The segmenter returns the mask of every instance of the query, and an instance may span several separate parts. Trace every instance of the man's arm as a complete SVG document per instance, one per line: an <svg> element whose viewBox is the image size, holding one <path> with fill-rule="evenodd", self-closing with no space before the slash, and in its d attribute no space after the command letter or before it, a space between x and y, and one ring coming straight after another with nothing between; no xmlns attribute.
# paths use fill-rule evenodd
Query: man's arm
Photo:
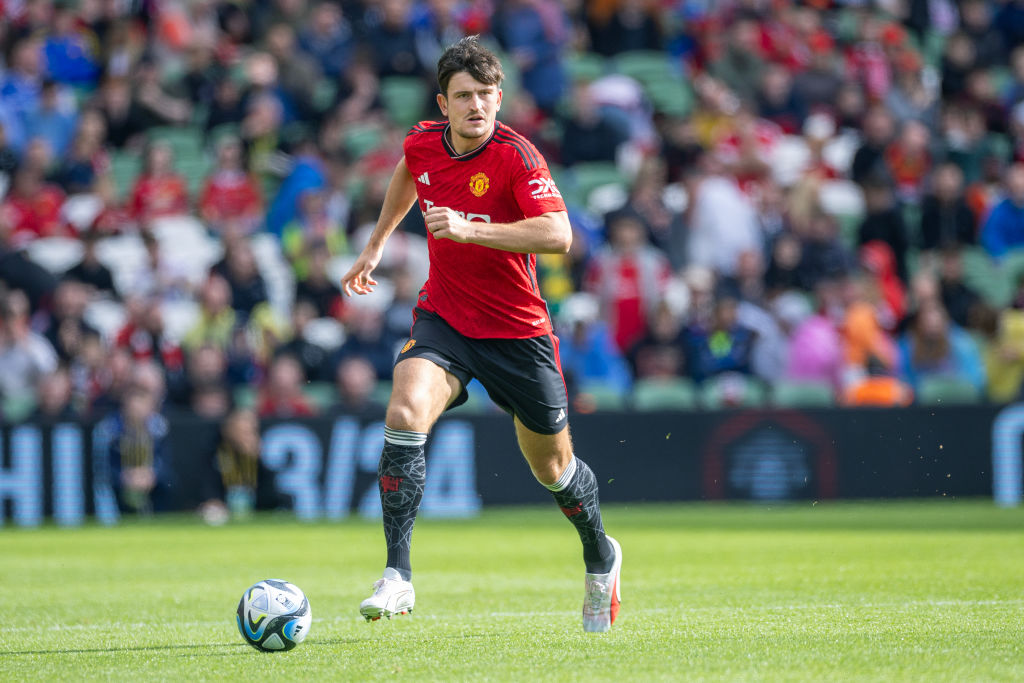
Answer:
<svg viewBox="0 0 1024 683"><path fill-rule="evenodd" d="M435 238L451 240L462 243L470 243L510 252L525 253L547 253L564 254L568 252L572 241L571 225L566 211L548 212L536 217L528 218L512 223L488 223L480 221L468 221L450 208L444 207L430 207L424 215L427 228Z"/></svg>
<svg viewBox="0 0 1024 683"><path fill-rule="evenodd" d="M406 215L416 200L415 182L406 165L404 157L397 164L388 186L379 218L367 244L351 268L340 281L342 290L347 296L353 293L364 294L372 293L372 286L378 283L369 276L380 260L387 239Z"/></svg>

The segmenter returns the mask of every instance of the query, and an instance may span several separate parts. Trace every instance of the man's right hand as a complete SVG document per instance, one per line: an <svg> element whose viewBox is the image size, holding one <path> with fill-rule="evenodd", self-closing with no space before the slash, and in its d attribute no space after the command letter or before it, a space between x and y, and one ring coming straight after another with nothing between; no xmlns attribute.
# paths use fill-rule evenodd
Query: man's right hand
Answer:
<svg viewBox="0 0 1024 683"><path fill-rule="evenodd" d="M371 293L374 286L378 284L370 275L380 261L381 255L380 251L366 247L351 268L341 279L341 289L346 295L350 296L354 293L363 295Z"/></svg>

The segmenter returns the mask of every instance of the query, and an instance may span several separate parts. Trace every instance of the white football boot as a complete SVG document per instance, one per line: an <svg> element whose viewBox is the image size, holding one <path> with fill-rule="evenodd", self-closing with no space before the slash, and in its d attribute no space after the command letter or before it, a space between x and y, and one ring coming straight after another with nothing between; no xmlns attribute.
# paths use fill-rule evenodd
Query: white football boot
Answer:
<svg viewBox="0 0 1024 683"><path fill-rule="evenodd" d="M411 582L402 580L398 571L389 567L384 570L383 576L374 583L374 592L370 597L362 601L360 608L360 613L367 621L380 619L382 617L390 618L395 615L412 613L415 599L415 593Z"/></svg>
<svg viewBox="0 0 1024 683"><path fill-rule="evenodd" d="M606 537L614 549L615 557L611 571L604 574L585 573L585 597L583 607L583 626L585 632L607 632L617 617L620 604L620 576L622 560L622 552L619 543L611 537Z"/></svg>

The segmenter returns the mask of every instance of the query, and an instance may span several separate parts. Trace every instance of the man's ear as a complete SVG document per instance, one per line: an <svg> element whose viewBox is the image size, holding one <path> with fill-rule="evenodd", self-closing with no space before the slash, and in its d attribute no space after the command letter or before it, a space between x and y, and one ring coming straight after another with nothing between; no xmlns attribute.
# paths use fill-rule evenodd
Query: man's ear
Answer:
<svg viewBox="0 0 1024 683"><path fill-rule="evenodd" d="M501 107L502 100L503 94L503 90L500 88L498 88L497 93L497 104L496 111L500 111Z"/></svg>
<svg viewBox="0 0 1024 683"><path fill-rule="evenodd" d="M442 115L447 116L447 112L448 108L447 103L447 99L444 94L438 93L436 96L437 103Z"/></svg>

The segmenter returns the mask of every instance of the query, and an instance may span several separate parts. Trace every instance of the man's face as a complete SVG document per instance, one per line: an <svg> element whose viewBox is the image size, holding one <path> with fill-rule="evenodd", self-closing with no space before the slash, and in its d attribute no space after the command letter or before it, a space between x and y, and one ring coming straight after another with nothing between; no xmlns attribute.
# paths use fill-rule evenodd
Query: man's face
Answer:
<svg viewBox="0 0 1024 683"><path fill-rule="evenodd" d="M502 92L497 85L488 85L479 82L466 72L458 72L452 76L448 83L447 96L439 94L437 100L442 113L449 119L453 132L463 138L471 140L483 138L490 134L501 104Z"/></svg>

